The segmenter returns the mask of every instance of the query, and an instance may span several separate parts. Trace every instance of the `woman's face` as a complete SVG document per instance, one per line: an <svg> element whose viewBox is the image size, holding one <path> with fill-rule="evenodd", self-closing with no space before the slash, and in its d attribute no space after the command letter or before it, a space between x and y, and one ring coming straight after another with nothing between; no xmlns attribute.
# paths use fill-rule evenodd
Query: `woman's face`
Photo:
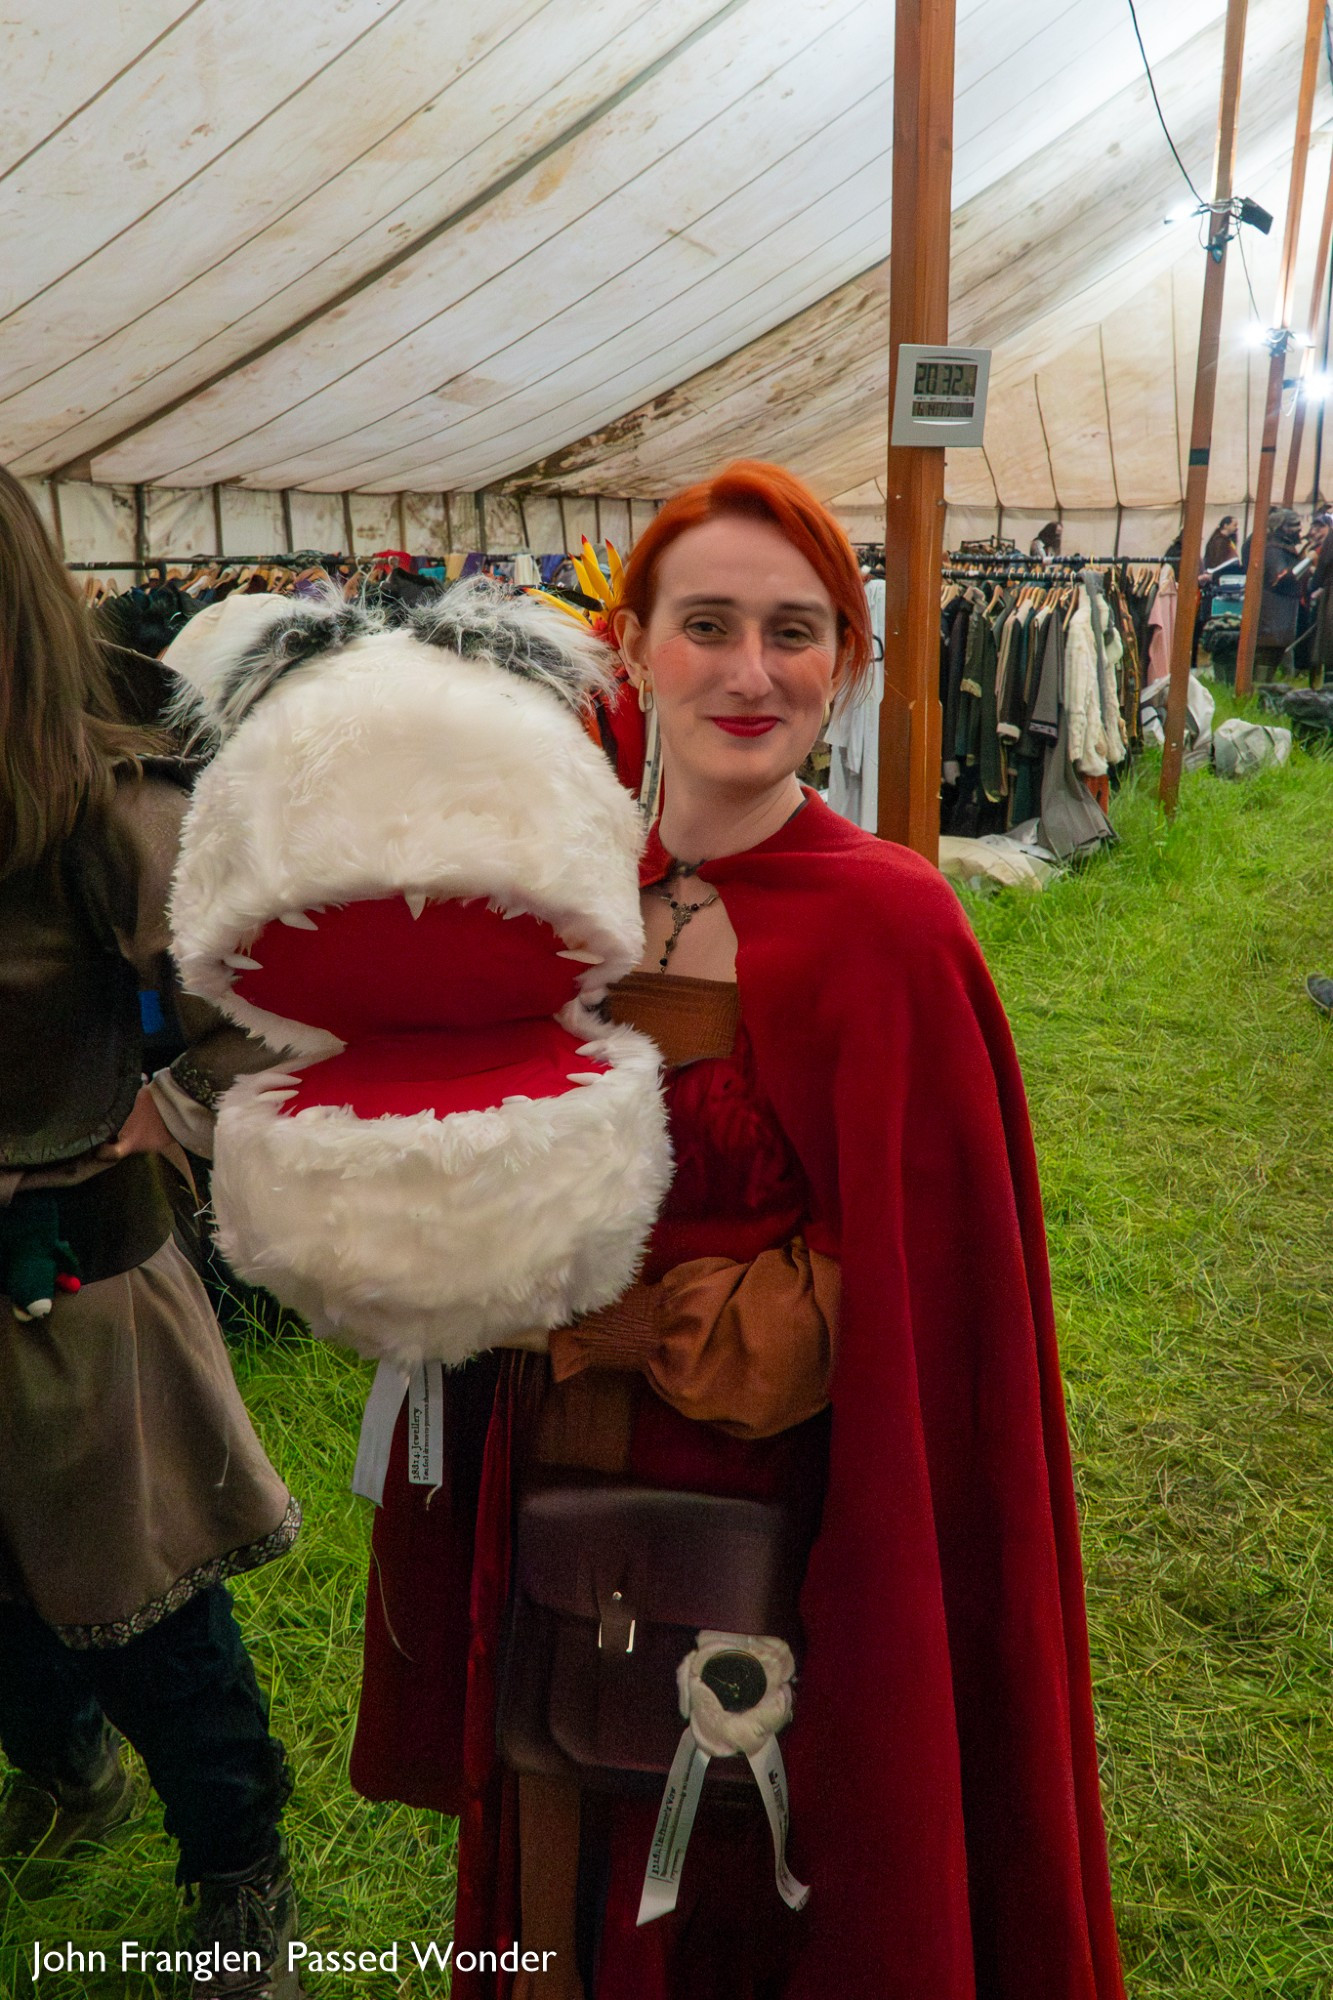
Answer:
<svg viewBox="0 0 1333 2000"><path fill-rule="evenodd" d="M837 618L830 595L808 560L770 522L723 515L684 532L666 549L657 568L655 601L645 629L632 613L623 613L618 627L622 650L636 682L651 682L668 772L736 793L761 793L791 776L809 755L821 728L833 685L837 646Z"/></svg>

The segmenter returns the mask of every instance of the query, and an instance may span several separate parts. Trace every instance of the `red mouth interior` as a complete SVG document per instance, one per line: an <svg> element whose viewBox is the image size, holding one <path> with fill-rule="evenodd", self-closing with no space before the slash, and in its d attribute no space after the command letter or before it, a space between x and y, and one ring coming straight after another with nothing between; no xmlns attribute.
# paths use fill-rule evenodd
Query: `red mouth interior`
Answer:
<svg viewBox="0 0 1333 2000"><path fill-rule="evenodd" d="M361 1118L429 1112L437 1116L498 1107L506 1097L551 1098L578 1087L572 1075L606 1071L609 1065L578 1054L578 1040L552 1017L576 994L583 967L558 955L564 942L552 927L529 915L506 919L480 902L429 902L415 921L402 895L335 906L314 918L314 932L270 921L247 951L261 969L239 973L234 990L247 1002L288 1019L325 1029L348 1044L343 1052L300 1071L288 1114L316 1105L344 1106Z"/></svg>

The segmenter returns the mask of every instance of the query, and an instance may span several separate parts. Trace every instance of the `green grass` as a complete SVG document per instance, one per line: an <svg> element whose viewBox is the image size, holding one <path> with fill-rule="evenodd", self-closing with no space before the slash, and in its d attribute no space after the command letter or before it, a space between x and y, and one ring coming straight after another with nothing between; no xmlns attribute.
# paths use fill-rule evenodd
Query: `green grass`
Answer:
<svg viewBox="0 0 1333 2000"><path fill-rule="evenodd" d="M1153 762L1116 804L1121 846L1037 899L972 902L973 918L1014 1023L1038 1136L1083 1522L1096 1686L1117 1907L1135 1999L1324 2000L1333 1992L1333 1570L1328 1539L1333 1523L1333 1033L1302 991L1306 972L1333 969L1333 763L1298 753L1290 767L1231 786L1204 773L1187 777L1178 819L1166 830L1152 798Z"/></svg>
<svg viewBox="0 0 1333 2000"><path fill-rule="evenodd" d="M1094 1663L1116 1893L1133 2000L1326 2000L1333 1991L1333 1284L1329 1221L1333 1150L1333 1034L1301 990L1306 971L1333 970L1333 763L1298 751L1290 767L1235 785L1189 774L1174 825L1159 821L1149 759L1113 807L1122 845L1034 898L969 899L969 908L1015 1025L1040 1148L1083 1518ZM237 1585L238 1604L299 1776L289 1824L310 1941L367 1948L446 1932L451 1900L452 1827L428 1815L360 1802L346 1784L366 1564L367 1510L346 1489L368 1369L298 1337L238 1350L238 1372L266 1446L306 1505L306 1527L294 1556ZM158 1811L39 1902L0 1904L0 1996L31 1994L21 1961L34 1937L104 1946L185 1936ZM438 1994L439 1979L312 1978L328 2000ZM46 1977L40 2000L173 1991L169 1981Z"/></svg>

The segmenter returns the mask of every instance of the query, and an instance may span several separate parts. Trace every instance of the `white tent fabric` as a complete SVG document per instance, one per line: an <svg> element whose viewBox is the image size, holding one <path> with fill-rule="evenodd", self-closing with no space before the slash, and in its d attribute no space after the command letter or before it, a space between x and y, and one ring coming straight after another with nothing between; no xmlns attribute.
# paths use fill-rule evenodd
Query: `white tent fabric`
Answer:
<svg viewBox="0 0 1333 2000"><path fill-rule="evenodd" d="M783 459L873 534L885 436L893 7L884 0L500 0L483 10L416 0L163 0L20 0L3 27L6 116L0 131L0 458L44 488L70 552L108 560L117 547L321 546L563 546L586 530L637 532L630 509L740 453ZM1060 510L1086 547L1162 540L1180 505L1203 265L1195 224L1162 226L1185 192L1155 119L1124 0L958 0L952 337L996 349L985 452L950 455L951 529L1033 526ZM1272 238L1245 235L1259 319L1271 316L1300 54L1301 11L1288 0L1250 0L1238 184L1279 216ZM1196 182L1210 181L1224 0L1141 0L1140 17L1167 119ZM1265 357L1242 342L1255 311L1233 250L1211 495L1238 510L1253 484ZM1330 152L1328 84L1321 79L1297 296L1306 302Z"/></svg>

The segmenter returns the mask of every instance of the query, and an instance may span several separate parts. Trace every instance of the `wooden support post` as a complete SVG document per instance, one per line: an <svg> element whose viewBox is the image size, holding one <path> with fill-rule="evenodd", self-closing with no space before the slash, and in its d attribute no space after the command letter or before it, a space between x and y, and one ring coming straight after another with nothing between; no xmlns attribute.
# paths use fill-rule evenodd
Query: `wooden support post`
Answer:
<svg viewBox="0 0 1333 2000"><path fill-rule="evenodd" d="M940 577L944 527L944 450L939 447L889 448L886 493L886 582L884 696L880 717L878 833L938 862L942 716L938 697ZM890 424L901 344L948 341L954 72L955 0L896 0L890 287Z"/></svg>
<svg viewBox="0 0 1333 2000"><path fill-rule="evenodd" d="M1172 651L1159 798L1168 814L1175 812L1182 768L1192 644L1199 599L1198 575L1202 558L1203 534L1225 280L1227 244L1234 225L1229 211L1215 207L1210 220L1182 532L1178 599ZM1247 0L1229 0L1226 19L1213 196L1214 204L1229 203L1232 193Z"/></svg>
<svg viewBox="0 0 1333 2000"><path fill-rule="evenodd" d="M1310 309L1306 327L1312 342L1319 342L1323 314L1325 282L1333 233L1333 153L1332 151L1313 280ZM1282 504L1289 509L1296 506L1296 492L1306 415L1305 386L1316 349L1313 345L1306 353L1294 411ZM1324 332L1326 353L1327 331L1325 327Z"/></svg>
<svg viewBox="0 0 1333 2000"><path fill-rule="evenodd" d="M1308 0L1307 24L1296 121L1275 320L1271 349L1263 437L1254 497L1254 515L1236 667L1236 694L1242 697L1250 692L1262 596L1269 508L1271 502L1299 234L1318 63L1326 0Z"/></svg>

